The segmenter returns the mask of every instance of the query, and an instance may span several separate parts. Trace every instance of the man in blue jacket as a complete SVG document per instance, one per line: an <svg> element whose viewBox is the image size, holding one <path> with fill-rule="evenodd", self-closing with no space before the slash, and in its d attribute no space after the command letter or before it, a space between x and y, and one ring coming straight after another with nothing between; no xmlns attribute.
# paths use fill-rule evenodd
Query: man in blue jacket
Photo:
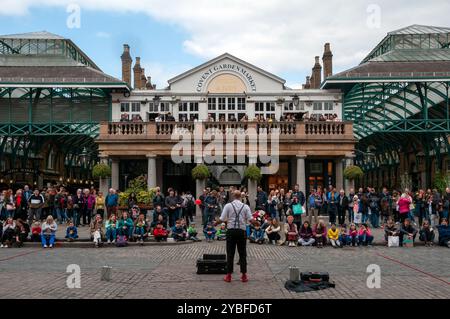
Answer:
<svg viewBox="0 0 450 319"><path fill-rule="evenodd" d="M446 247L450 248L450 227L448 224L448 220L445 218L443 218L440 225L438 226L437 227L439 235L439 245L444 246L448 246Z"/></svg>
<svg viewBox="0 0 450 319"><path fill-rule="evenodd" d="M109 192L105 199L106 209L107 207L107 216L108 218L112 215L110 214L115 214L117 215L118 202L119 198L118 194L117 194L115 189L111 188L110 190L109 188Z"/></svg>

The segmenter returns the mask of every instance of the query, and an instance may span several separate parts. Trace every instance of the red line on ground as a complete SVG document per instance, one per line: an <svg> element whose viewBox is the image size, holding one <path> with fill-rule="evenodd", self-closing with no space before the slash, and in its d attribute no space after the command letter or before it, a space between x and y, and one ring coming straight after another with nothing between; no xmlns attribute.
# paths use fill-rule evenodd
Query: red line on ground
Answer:
<svg viewBox="0 0 450 319"><path fill-rule="evenodd" d="M0 262L5 261L6 261L19 257L31 254L42 250L34 250L32 251L23 253L7 257L7 258L0 259Z"/></svg>
<svg viewBox="0 0 450 319"><path fill-rule="evenodd" d="M450 285L450 282L449 282L430 273L428 273L424 271L407 264L395 259L384 255L379 253L376 253L377 255L386 259L394 262L399 264L416 271L426 275L430 277L443 282L448 285Z"/></svg>

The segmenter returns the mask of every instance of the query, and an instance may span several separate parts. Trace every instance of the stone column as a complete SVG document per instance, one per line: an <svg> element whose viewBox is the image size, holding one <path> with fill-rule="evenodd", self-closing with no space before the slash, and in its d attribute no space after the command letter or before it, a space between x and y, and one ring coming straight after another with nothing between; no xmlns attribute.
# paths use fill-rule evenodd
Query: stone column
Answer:
<svg viewBox="0 0 450 319"><path fill-rule="evenodd" d="M354 180L351 180L345 179L345 190L346 194L349 194L351 188L355 188ZM345 159L345 168L353 165L353 157L351 157L347 156Z"/></svg>
<svg viewBox="0 0 450 319"><path fill-rule="evenodd" d="M116 190L119 188L119 160L117 159L112 159L111 172L111 187Z"/></svg>
<svg viewBox="0 0 450 319"><path fill-rule="evenodd" d="M305 193L306 195L306 182L305 165L305 161L306 155L298 155L296 156L297 160L296 179L296 184L300 185L299 186L299 190Z"/></svg>
<svg viewBox="0 0 450 319"><path fill-rule="evenodd" d="M339 158L335 160L336 168L336 184L335 186L337 191L339 191L344 188L343 179L343 159Z"/></svg>
<svg viewBox="0 0 450 319"><path fill-rule="evenodd" d="M248 180L248 188L247 186L248 193L248 197L251 210L254 211L256 207L256 201L257 187L257 183L256 181ZM249 159L249 165L253 165L257 163L257 159L256 156L250 156Z"/></svg>
<svg viewBox="0 0 450 319"><path fill-rule="evenodd" d="M108 191L110 183L110 178L100 178L99 181L99 191L103 193L103 196L107 197L106 196L108 193ZM100 163L108 165L108 157L106 156L100 156Z"/></svg>
<svg viewBox="0 0 450 319"><path fill-rule="evenodd" d="M147 182L147 186L149 189L157 186L156 173L156 155L150 154L148 154L147 157L148 163Z"/></svg>
<svg viewBox="0 0 450 319"><path fill-rule="evenodd" d="M206 186L206 181L204 180L198 180L197 178L196 183L196 191L195 198L198 199L202 194ZM200 157L195 157L195 161L197 165L197 166L202 164L203 163L203 159ZM201 217L202 215L201 209L200 209L199 205L196 205L196 215Z"/></svg>

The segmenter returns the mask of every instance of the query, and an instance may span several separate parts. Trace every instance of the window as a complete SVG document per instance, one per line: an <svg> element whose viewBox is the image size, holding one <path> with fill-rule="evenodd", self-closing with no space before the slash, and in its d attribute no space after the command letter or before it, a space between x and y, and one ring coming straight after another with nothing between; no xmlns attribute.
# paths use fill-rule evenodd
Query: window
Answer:
<svg viewBox="0 0 450 319"><path fill-rule="evenodd" d="M234 98L228 98L228 110L235 110L236 104L236 99Z"/></svg>
<svg viewBox="0 0 450 319"><path fill-rule="evenodd" d="M187 112L188 110L188 103L186 102L182 102L184 103L179 103L179 112Z"/></svg>
<svg viewBox="0 0 450 319"><path fill-rule="evenodd" d="M322 109L322 102L314 102L313 105L313 110L316 111L321 111Z"/></svg>
<svg viewBox="0 0 450 319"><path fill-rule="evenodd" d="M136 112L140 113L140 102L135 102L131 103L131 112Z"/></svg>
<svg viewBox="0 0 450 319"><path fill-rule="evenodd" d="M190 105L189 110L192 112L198 112L199 108L198 106L198 102L191 102Z"/></svg>
<svg viewBox="0 0 450 319"><path fill-rule="evenodd" d="M121 103L121 112L129 112L130 108L130 104L128 103Z"/></svg>
<svg viewBox="0 0 450 319"><path fill-rule="evenodd" d="M178 117L180 121L193 121L197 119L198 119L198 108L199 110L198 102L180 102L179 105L179 112Z"/></svg>
<svg viewBox="0 0 450 319"><path fill-rule="evenodd" d="M218 98L218 109L221 110L225 110L226 108L226 99L225 97L222 97Z"/></svg>
<svg viewBox="0 0 450 319"><path fill-rule="evenodd" d="M238 98L238 105L237 103L238 110L245 110L246 108L246 103L245 98Z"/></svg>
<svg viewBox="0 0 450 319"><path fill-rule="evenodd" d="M333 109L333 102L325 102L324 105L324 110L327 111L332 111Z"/></svg>
<svg viewBox="0 0 450 319"><path fill-rule="evenodd" d="M214 98L208 98L208 110L216 110L216 98L212 97Z"/></svg>
<svg viewBox="0 0 450 319"><path fill-rule="evenodd" d="M169 107L169 102L160 102L160 108L161 112L169 112L170 108Z"/></svg>
<svg viewBox="0 0 450 319"><path fill-rule="evenodd" d="M149 105L149 113L158 113L158 107L152 102L150 102Z"/></svg>
<svg viewBox="0 0 450 319"><path fill-rule="evenodd" d="M262 102L256 102L255 105L255 111L258 112L263 112L264 110L264 103Z"/></svg>
<svg viewBox="0 0 450 319"><path fill-rule="evenodd" d="M266 111L269 112L274 112L275 110L275 103L273 102L267 102L266 105Z"/></svg>

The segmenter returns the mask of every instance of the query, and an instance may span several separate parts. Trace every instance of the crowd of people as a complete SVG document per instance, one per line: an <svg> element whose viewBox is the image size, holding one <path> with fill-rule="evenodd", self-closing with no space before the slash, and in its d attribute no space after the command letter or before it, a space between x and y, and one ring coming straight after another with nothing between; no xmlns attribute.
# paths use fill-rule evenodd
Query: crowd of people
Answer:
<svg viewBox="0 0 450 319"><path fill-rule="evenodd" d="M222 186L217 189L205 188L197 199L189 192L178 192L170 187L165 194L158 187L152 201L152 210L140 209L135 193L129 195L126 207L119 210L119 196L113 188L105 195L93 188L77 190L71 195L65 187L58 186L32 190L27 185L13 193L11 189L2 191L0 197L1 247L20 246L26 241L41 242L43 247L54 247L58 227L65 227L65 240L78 241L80 227L87 227L92 241L97 248L105 243L122 246L133 240L142 244L149 238L159 241L200 241L200 232L206 241L225 240L227 235L227 225L219 219L224 206L232 200L230 194L241 191L241 202L250 205L247 189L232 187L226 189ZM385 188L378 192L373 188L359 189L356 193L352 188L348 194L333 187L312 189L306 196L296 184L292 190L274 189L267 193L259 186L257 190L252 223L247 225L246 236L251 243L296 246L315 246L319 248L328 245L337 248L347 246L370 246L374 240L373 229L381 227L384 231L381 239L388 245L410 245L417 237L428 246L433 245L438 235L438 245L450 247L450 228L448 224L448 214L450 206L450 188L442 195L436 190L420 190L414 193L406 189L402 192L395 190L390 192ZM201 213L201 224L198 228L194 220L197 207ZM328 214L328 222L321 217Z"/></svg>

